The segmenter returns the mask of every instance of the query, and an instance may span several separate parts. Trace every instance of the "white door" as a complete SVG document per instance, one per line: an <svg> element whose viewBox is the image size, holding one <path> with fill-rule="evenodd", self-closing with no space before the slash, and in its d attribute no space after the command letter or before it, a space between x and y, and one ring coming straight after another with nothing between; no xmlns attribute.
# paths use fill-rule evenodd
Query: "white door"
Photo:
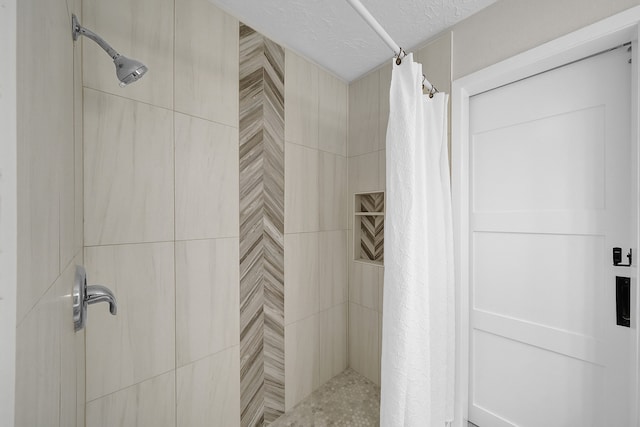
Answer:
<svg viewBox="0 0 640 427"><path fill-rule="evenodd" d="M612 266L612 247L622 247L622 263L631 247L637 255L637 185L636 147L631 142L631 54L628 47L622 47L471 97L469 106L470 128L470 213L470 337L469 420L481 427L508 426L543 427L630 426L635 397L635 313L631 313L631 328L616 325L616 276L630 277L634 288L636 281L636 268Z"/></svg>

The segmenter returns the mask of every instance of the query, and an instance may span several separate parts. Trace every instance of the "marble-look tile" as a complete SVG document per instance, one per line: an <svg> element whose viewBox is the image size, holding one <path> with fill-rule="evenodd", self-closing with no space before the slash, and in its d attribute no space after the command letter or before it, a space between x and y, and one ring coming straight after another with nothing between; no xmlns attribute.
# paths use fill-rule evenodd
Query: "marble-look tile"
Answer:
<svg viewBox="0 0 640 427"><path fill-rule="evenodd" d="M100 0L84 0L83 5L81 24L98 34L118 49L121 54L144 63L149 70L142 79L124 88L119 86L112 61L98 45L86 38L82 38L83 50L83 86L166 108L173 108L174 48L174 0L112 0L107 2Z"/></svg>
<svg viewBox="0 0 640 427"><path fill-rule="evenodd" d="M347 236L348 232L344 230L337 231L321 232L318 234L319 244L318 254L319 266L318 288L319 302L319 310L324 310L342 303L346 301L348 297L348 267Z"/></svg>
<svg viewBox="0 0 640 427"><path fill-rule="evenodd" d="M83 193L84 183L84 170L83 159L84 155L83 151L84 141L83 131L84 113L82 71L82 47L77 42L74 46L74 87L73 91L74 95L74 154L75 158L74 169L74 189L75 206L74 217L75 222L74 231L74 251L82 250L84 243L84 197ZM77 10L79 14L81 10L81 0L75 0Z"/></svg>
<svg viewBox="0 0 640 427"><path fill-rule="evenodd" d="M349 158L349 164L348 168L349 176L349 194L352 198L354 193L363 192L379 191L379 155L377 151Z"/></svg>
<svg viewBox="0 0 640 427"><path fill-rule="evenodd" d="M240 357L238 345L230 348L180 368L176 371L177 379L176 383L177 391L177 427L240 426L240 392L239 363Z"/></svg>
<svg viewBox="0 0 640 427"><path fill-rule="evenodd" d="M349 301L353 302L370 309L378 310L379 306L380 282L380 274L381 266L370 264L365 262L351 261L349 283Z"/></svg>
<svg viewBox="0 0 640 427"><path fill-rule="evenodd" d="M87 427L175 427L176 408L175 403L175 372L171 371L89 402L86 407Z"/></svg>
<svg viewBox="0 0 640 427"><path fill-rule="evenodd" d="M63 313L61 306L58 302L57 287L53 284L37 304L17 326L16 341L16 378L15 401L15 426L48 426L55 427L59 426L60 416L61 374L60 369L61 357L60 353L61 329L62 316L71 312Z"/></svg>
<svg viewBox="0 0 640 427"><path fill-rule="evenodd" d="M239 194L238 129L189 116L175 113L175 182L176 218L175 231L177 240L182 240L239 236Z"/></svg>
<svg viewBox="0 0 640 427"><path fill-rule="evenodd" d="M319 154L317 150L311 149L292 143L285 143L285 233L319 231L319 176L318 172L319 164Z"/></svg>
<svg viewBox="0 0 640 427"><path fill-rule="evenodd" d="M380 335L379 331L380 325L379 318L380 314L376 311L367 308L355 303L350 303L349 308L349 366L375 383L380 385Z"/></svg>
<svg viewBox="0 0 640 427"><path fill-rule="evenodd" d="M319 70L319 81L318 85L319 99L319 112L318 114L319 126L318 149L343 156L347 156L348 92L348 85L324 70Z"/></svg>
<svg viewBox="0 0 640 427"><path fill-rule="evenodd" d="M18 258L17 320L21 320L44 294L59 275L61 253L67 263L73 255L68 242L72 242L72 219L61 218L61 213L73 212L73 178L67 170L73 167L73 47L69 37L70 24L65 0L54 0L43 3L31 0L17 2L17 64L16 68L17 112L17 212ZM64 236L60 236L61 225L64 230Z"/></svg>
<svg viewBox="0 0 640 427"><path fill-rule="evenodd" d="M174 228L173 129L173 115L170 111L85 88L84 103L85 108L84 127L84 174L85 246L105 244L160 241L172 240Z"/></svg>
<svg viewBox="0 0 640 427"><path fill-rule="evenodd" d="M295 407L273 423L270 427L340 426L360 426L375 427L379 426L380 388L353 370L349 368L332 379Z"/></svg>
<svg viewBox="0 0 640 427"><path fill-rule="evenodd" d="M285 180L284 159L284 82L285 54L283 48L241 22L239 29L240 39L240 127L239 131L240 155L240 358L241 426L268 424L284 412L284 187Z"/></svg>
<svg viewBox="0 0 640 427"><path fill-rule="evenodd" d="M238 21L215 6L212 2L205 0L175 0L175 72L177 77L175 81L175 109L180 112L236 127L238 122Z"/></svg>
<svg viewBox="0 0 640 427"><path fill-rule="evenodd" d="M378 151L379 156L378 167L379 180L378 187L379 189L384 191L386 188L386 149Z"/></svg>
<svg viewBox="0 0 640 427"><path fill-rule="evenodd" d="M372 152L378 150L380 146L379 125L379 92L380 88L379 81L379 71L375 71L350 84L349 89L349 121L348 144L348 153L350 157Z"/></svg>
<svg viewBox="0 0 640 427"><path fill-rule="evenodd" d="M239 344L239 258L238 238L223 239L176 242L175 246L176 270L176 344L177 366L182 366L225 349Z"/></svg>
<svg viewBox="0 0 640 427"><path fill-rule="evenodd" d="M77 367L76 384L76 427L85 427L86 423L86 354L85 350L86 338L86 331L84 330L76 333L76 350L77 354L81 354L80 362Z"/></svg>
<svg viewBox="0 0 640 427"><path fill-rule="evenodd" d="M348 187L347 158L329 153L320 151L318 154L319 158L318 175L319 221L319 230L340 230L348 228Z"/></svg>
<svg viewBox="0 0 640 427"><path fill-rule="evenodd" d="M319 125L318 116L319 98L318 91L318 67L290 51L285 50L285 73L286 77L285 94L285 141L318 149L318 129Z"/></svg>
<svg viewBox="0 0 640 427"><path fill-rule="evenodd" d="M324 383L347 368L348 362L347 354L348 346L348 315L347 311L348 304L344 303L335 306L319 313L319 342L318 346L319 354L319 380L320 384Z"/></svg>
<svg viewBox="0 0 640 427"><path fill-rule="evenodd" d="M285 326L285 410L289 410L309 395L320 385L319 352L319 316L315 314L294 323Z"/></svg>
<svg viewBox="0 0 640 427"><path fill-rule="evenodd" d="M381 314L383 311L383 307L384 285L384 267L380 267L379 270L378 287L379 291L378 302L378 310Z"/></svg>
<svg viewBox="0 0 640 427"><path fill-rule="evenodd" d="M296 322L319 311L319 289L318 285L319 275L319 233L302 233L285 235L285 254L284 258L285 272L285 325Z"/></svg>
<svg viewBox="0 0 640 427"><path fill-rule="evenodd" d="M88 363L101 368L87 370L87 401L92 400L156 376L175 367L174 256L174 243L143 244L107 246L85 248L85 263L89 284L102 284L110 288L117 298L118 310L117 316L110 315L107 305L101 304L90 306L88 314L86 340L86 351Z"/></svg>
<svg viewBox="0 0 640 427"><path fill-rule="evenodd" d="M391 60L379 70L380 75L379 80L379 148L383 150L386 146L386 138L390 107L390 91L392 68L392 62Z"/></svg>
<svg viewBox="0 0 640 427"><path fill-rule="evenodd" d="M59 327L60 339L60 425L66 427L73 427L77 425L78 415L78 404L84 408L85 359L84 338L84 331L75 332L71 316L73 303L72 296L72 288L74 281L76 266L83 264L82 252L78 252L54 285L54 292L57 296L56 301L61 319ZM78 401L78 393L81 393L82 399Z"/></svg>

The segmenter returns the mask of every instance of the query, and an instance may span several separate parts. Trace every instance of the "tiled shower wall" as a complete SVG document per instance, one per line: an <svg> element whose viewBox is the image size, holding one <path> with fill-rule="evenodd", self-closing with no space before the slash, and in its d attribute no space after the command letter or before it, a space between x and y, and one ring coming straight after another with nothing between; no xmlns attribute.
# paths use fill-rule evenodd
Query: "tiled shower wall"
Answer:
<svg viewBox="0 0 640 427"><path fill-rule="evenodd" d="M354 193L384 191L386 186L386 130L389 113L389 92L391 77L391 61L349 85L349 185L350 207L353 212ZM350 217L349 286L349 366L376 383L380 383L384 266L354 260L353 237L353 213ZM423 70L433 84L442 91L450 93L451 57L451 33L446 33L415 52L415 60L423 64Z"/></svg>
<svg viewBox="0 0 640 427"><path fill-rule="evenodd" d="M248 196L240 188L239 109L239 21L204 0L85 0L82 21L127 55L148 64L150 71L140 82L119 89L110 59L92 43L84 41L84 152L85 262L90 282L110 285L119 300L118 316L110 316L104 306L90 307L87 332L87 426L168 426L241 425L241 400L254 398L241 384L241 363L247 363L240 349L240 249L246 236L240 232L240 198ZM284 190L284 200L275 201L284 207L284 302L284 358L285 408L289 408L346 366L347 290L346 129L347 85L289 51L285 51ZM272 356L268 346L261 347L253 364ZM268 395L260 395L255 402L263 409Z"/></svg>
<svg viewBox="0 0 640 427"><path fill-rule="evenodd" d="M80 0L54 0L48 1L20 0L17 4L17 120L18 256L15 426L79 427L84 425L84 333L73 333L71 292L76 264L82 264L82 103L80 46L73 43L71 36L71 12L80 13Z"/></svg>

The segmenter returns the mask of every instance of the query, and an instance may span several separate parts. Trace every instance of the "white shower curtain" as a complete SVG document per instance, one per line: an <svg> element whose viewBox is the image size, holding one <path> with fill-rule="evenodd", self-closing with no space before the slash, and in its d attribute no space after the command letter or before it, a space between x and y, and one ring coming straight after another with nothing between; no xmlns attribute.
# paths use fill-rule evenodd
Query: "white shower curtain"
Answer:
<svg viewBox="0 0 640 427"><path fill-rule="evenodd" d="M385 250L384 294L381 375L381 427L411 426L428 427L442 427L453 419L454 367L454 286L452 220L447 135L447 94L437 93L432 99L421 92L422 65L413 61L413 57L411 53L397 66L394 61L390 95L390 111L386 147L386 207L384 241Z"/></svg>

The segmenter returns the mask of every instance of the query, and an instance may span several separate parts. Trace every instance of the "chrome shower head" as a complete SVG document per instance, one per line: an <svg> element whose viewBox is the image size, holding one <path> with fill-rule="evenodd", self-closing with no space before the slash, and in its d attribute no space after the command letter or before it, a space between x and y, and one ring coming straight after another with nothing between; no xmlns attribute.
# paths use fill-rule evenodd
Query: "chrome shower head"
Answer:
<svg viewBox="0 0 640 427"><path fill-rule="evenodd" d="M120 81L120 86L123 87L140 79L149 70L146 66L140 62L120 55L114 59L114 62L117 76Z"/></svg>
<svg viewBox="0 0 640 427"><path fill-rule="evenodd" d="M90 30L80 25L77 18L74 13L72 16L72 32L73 40L76 41L79 35L83 35L94 41L110 55L114 62L117 76L120 82L120 86L123 87L140 79L148 71L148 67L138 61L126 57L120 54L114 49L102 38Z"/></svg>

